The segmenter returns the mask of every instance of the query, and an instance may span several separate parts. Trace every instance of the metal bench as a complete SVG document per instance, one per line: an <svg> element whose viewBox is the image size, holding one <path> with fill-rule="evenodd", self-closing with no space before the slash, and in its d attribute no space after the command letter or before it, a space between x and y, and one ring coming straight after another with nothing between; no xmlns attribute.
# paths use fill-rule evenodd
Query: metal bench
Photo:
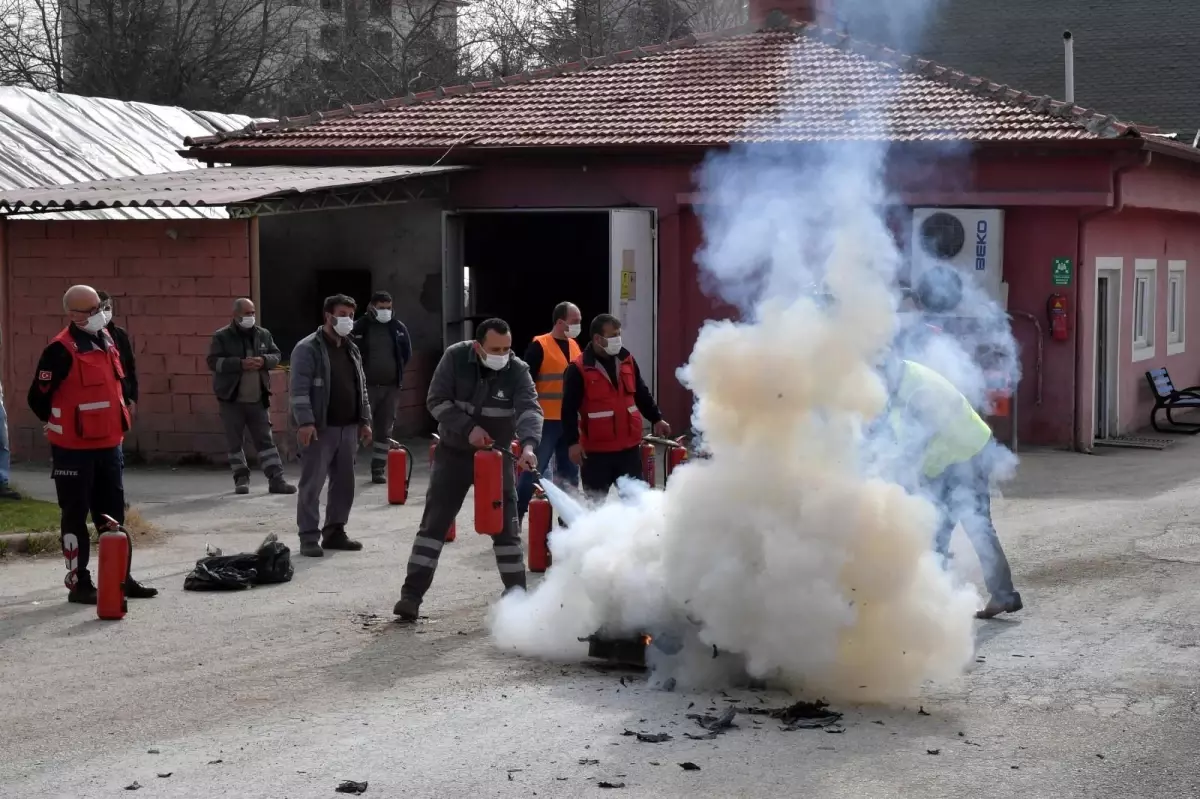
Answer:
<svg viewBox="0 0 1200 799"><path fill-rule="evenodd" d="M1151 425L1156 432L1172 432L1193 435L1200 433L1200 424L1176 422L1172 416L1172 411L1182 409L1200 409L1200 386L1179 390L1175 388L1166 367L1147 371L1145 375L1155 398L1155 404L1151 412ZM1157 421L1158 411L1165 411L1170 427L1160 427Z"/></svg>

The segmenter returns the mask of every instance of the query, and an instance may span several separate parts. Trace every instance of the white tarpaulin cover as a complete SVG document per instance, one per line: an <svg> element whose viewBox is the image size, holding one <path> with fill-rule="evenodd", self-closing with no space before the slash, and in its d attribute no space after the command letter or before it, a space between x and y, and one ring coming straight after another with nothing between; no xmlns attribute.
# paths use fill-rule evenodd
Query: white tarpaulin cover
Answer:
<svg viewBox="0 0 1200 799"><path fill-rule="evenodd" d="M46 92L14 87L0 87L0 190L58 185L115 177L146 175L199 168L196 162L179 156L185 138L244 128L253 119L246 116L190 111L181 108ZM227 218L225 208L120 208L102 210L61 212L36 215L35 219L63 218L100 219Z"/></svg>

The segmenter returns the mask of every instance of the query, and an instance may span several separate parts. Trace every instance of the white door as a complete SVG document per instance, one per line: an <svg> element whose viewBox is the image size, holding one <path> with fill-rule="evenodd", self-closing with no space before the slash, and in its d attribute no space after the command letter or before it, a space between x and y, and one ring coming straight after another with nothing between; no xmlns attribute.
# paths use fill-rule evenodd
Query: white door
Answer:
<svg viewBox="0 0 1200 799"><path fill-rule="evenodd" d="M470 333L466 329L466 290L464 258L464 221L462 216L455 213L443 212L443 258L442 273L443 295L442 310L444 345L446 347L470 337Z"/></svg>
<svg viewBox="0 0 1200 799"><path fill-rule="evenodd" d="M638 364L642 376L652 392L656 392L657 299L656 211L639 209L610 210L610 305L613 314L621 320L623 345L631 352Z"/></svg>

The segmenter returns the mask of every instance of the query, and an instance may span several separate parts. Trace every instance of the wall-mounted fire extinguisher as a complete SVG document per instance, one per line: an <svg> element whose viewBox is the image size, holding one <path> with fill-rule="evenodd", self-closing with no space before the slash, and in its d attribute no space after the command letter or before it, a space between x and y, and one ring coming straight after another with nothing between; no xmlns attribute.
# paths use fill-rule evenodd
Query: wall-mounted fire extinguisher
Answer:
<svg viewBox="0 0 1200 799"><path fill-rule="evenodd" d="M1051 339L1057 341L1068 341L1068 298L1062 294L1051 294L1047 301L1047 314L1049 321Z"/></svg>
<svg viewBox="0 0 1200 799"><path fill-rule="evenodd" d="M127 613L127 603L124 593L124 584L126 579L130 554L130 543L126 533L113 518L105 516L106 526L99 538L98 551L99 560L97 586L97 615L102 620L121 620Z"/></svg>
<svg viewBox="0 0 1200 799"><path fill-rule="evenodd" d="M435 456L437 448L440 442L440 436L433 434L429 452L429 466L432 473L434 466ZM452 521L445 538L445 542L452 542L456 540L456 522Z"/></svg>
<svg viewBox="0 0 1200 799"><path fill-rule="evenodd" d="M485 535L498 535L503 532L504 524L503 491L503 471L506 467L504 454L496 449L491 448L477 451L474 456L474 490L475 528L477 533Z"/></svg>
<svg viewBox="0 0 1200 799"><path fill-rule="evenodd" d="M652 488L656 486L656 445L647 441L643 441L640 448L643 478L649 485Z"/></svg>
<svg viewBox="0 0 1200 799"><path fill-rule="evenodd" d="M548 536L552 527L552 507L545 495L539 488L534 497L530 502L528 510L529 526L529 551L528 555L529 571L536 573L545 572L551 564L552 560L548 544Z"/></svg>
<svg viewBox="0 0 1200 799"><path fill-rule="evenodd" d="M410 451L404 446L393 440L388 440L389 449L386 464L387 498L389 504L405 504L408 494L413 468L413 460Z"/></svg>

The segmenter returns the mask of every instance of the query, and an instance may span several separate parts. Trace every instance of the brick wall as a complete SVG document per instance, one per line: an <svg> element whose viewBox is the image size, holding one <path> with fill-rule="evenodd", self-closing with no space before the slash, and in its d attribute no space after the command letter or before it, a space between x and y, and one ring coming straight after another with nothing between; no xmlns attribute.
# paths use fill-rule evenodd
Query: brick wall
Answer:
<svg viewBox="0 0 1200 799"><path fill-rule="evenodd" d="M60 298L71 284L87 283L114 296L117 323L129 330L135 350L141 395L134 429L126 439L126 450L152 460L176 460L198 456L218 456L225 451L205 357L211 332L229 321L231 299L250 293L249 224L243 220L129 221L11 221L5 226L6 252L5 385L14 457L39 460L49 457L40 424L26 407L25 398L42 348L66 324Z"/></svg>

